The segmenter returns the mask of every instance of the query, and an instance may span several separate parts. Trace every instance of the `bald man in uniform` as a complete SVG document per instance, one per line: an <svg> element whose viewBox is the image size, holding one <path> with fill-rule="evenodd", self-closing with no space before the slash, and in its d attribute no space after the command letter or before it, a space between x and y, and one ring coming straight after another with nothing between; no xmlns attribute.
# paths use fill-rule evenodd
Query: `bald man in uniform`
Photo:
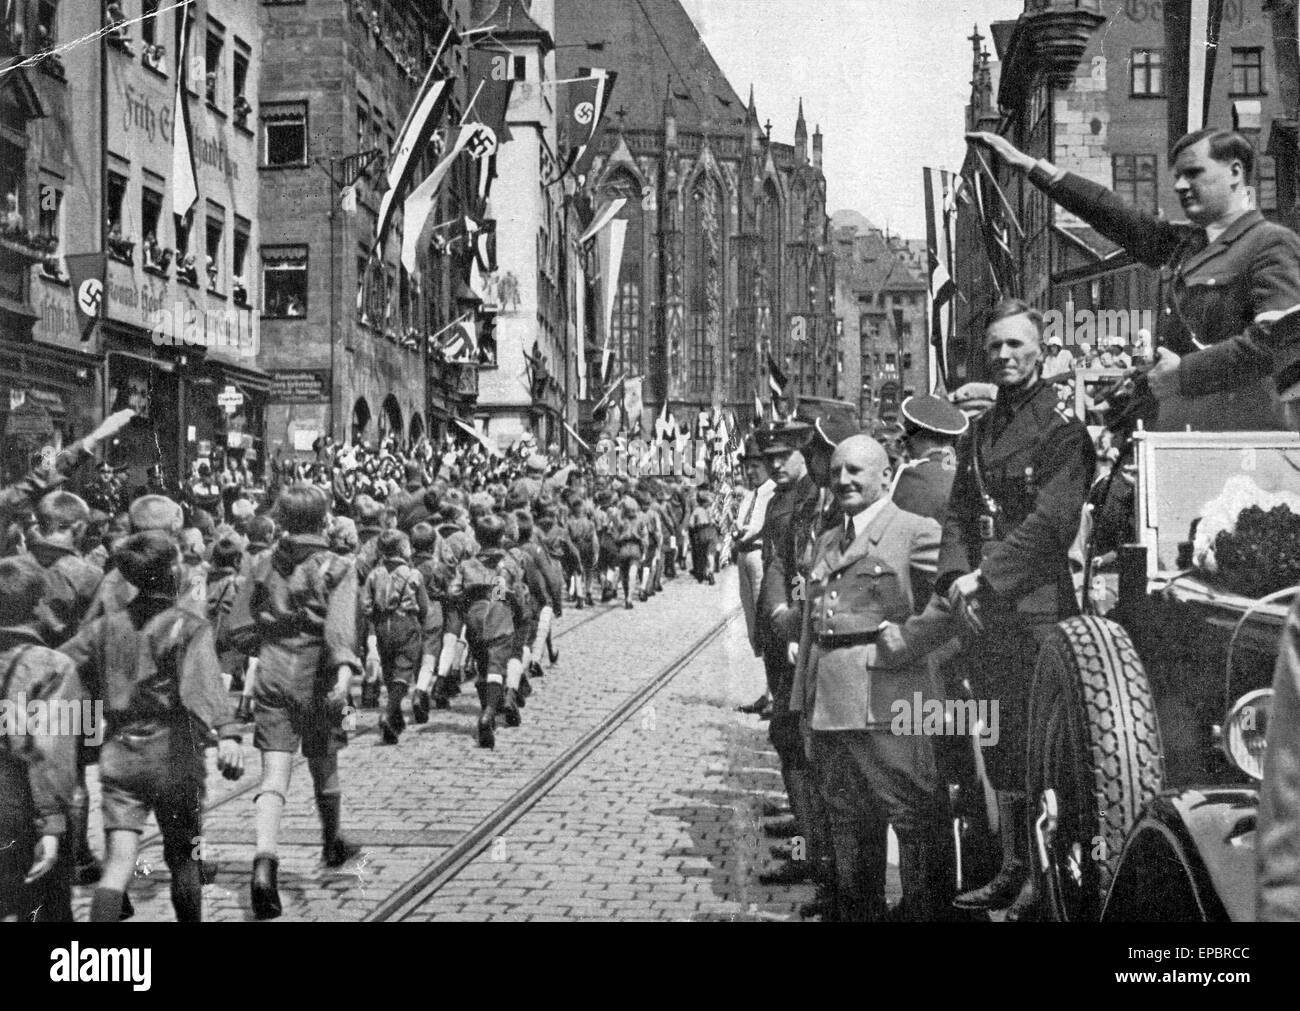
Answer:
<svg viewBox="0 0 1300 1011"><path fill-rule="evenodd" d="M818 538L807 585L791 709L802 714L823 799L828 808L835 863L834 920L857 922L879 919L885 915L884 853L878 853L885 823L892 825L899 840L904 919L923 921L945 918L952 891L946 813L929 738L912 732L912 720L898 721L899 708L914 705L916 692L932 696L929 667L922 661L891 668L881 637L894 636L914 611L913 572L934 573L942 529L936 520L901 511L888 497L891 473L886 450L869 436L857 435L839 442L831 461L831 484L844 521Z"/></svg>

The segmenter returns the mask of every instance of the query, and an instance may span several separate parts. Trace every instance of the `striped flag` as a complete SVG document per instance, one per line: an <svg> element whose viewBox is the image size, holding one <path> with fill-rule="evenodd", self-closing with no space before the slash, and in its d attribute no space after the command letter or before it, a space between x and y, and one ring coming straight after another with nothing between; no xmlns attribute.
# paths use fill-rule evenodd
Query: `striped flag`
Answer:
<svg viewBox="0 0 1300 1011"><path fill-rule="evenodd" d="M442 116L449 90L449 80L432 80L432 66L423 88L415 103L404 128L397 140L390 158L387 176L387 189L382 197L376 222L375 247L381 246L390 227L395 202L410 183L427 145Z"/></svg>
<svg viewBox="0 0 1300 1011"><path fill-rule="evenodd" d="M428 245L434 225L433 216L436 206L438 192L458 156L465 150L495 148L495 137L491 136L491 129L481 123L457 129L449 139L445 154L428 176L410 195L404 202L403 230L401 259L404 268L410 276L416 274L418 253Z"/></svg>
<svg viewBox="0 0 1300 1011"><path fill-rule="evenodd" d="M197 176L191 143L191 127L188 106L185 96L184 74L180 69L185 67L190 35L190 4L180 10L176 22L176 50L178 54L173 121L174 125L172 179L174 214L184 217L192 210L198 198Z"/></svg>
<svg viewBox="0 0 1300 1011"><path fill-rule="evenodd" d="M1225 0L1165 0L1164 9L1168 141L1171 148L1183 135L1203 129L1208 118Z"/></svg>
<svg viewBox="0 0 1300 1011"><path fill-rule="evenodd" d="M769 352L767 359L768 386L772 394L773 409L775 414L780 412L779 405L786 400L786 391L791 383Z"/></svg>
<svg viewBox="0 0 1300 1011"><path fill-rule="evenodd" d="M953 205L953 177L947 172L926 167L922 169L926 214L930 321L931 319L931 343L935 348L941 377L946 381L948 339L953 325L956 287L953 275L953 263L949 213L949 208Z"/></svg>
<svg viewBox="0 0 1300 1011"><path fill-rule="evenodd" d="M475 325L472 320L457 320L452 326L440 346L447 362L459 364L470 364L478 361L478 342Z"/></svg>

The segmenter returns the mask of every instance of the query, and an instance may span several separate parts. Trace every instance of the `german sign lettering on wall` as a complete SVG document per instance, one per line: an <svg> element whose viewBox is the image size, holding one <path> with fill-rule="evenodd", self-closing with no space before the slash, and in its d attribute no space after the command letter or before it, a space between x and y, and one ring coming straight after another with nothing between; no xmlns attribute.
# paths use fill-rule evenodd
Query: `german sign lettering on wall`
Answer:
<svg viewBox="0 0 1300 1011"><path fill-rule="evenodd" d="M321 403L328 402L330 398L330 370L277 370L270 373L272 380L268 398L272 403Z"/></svg>

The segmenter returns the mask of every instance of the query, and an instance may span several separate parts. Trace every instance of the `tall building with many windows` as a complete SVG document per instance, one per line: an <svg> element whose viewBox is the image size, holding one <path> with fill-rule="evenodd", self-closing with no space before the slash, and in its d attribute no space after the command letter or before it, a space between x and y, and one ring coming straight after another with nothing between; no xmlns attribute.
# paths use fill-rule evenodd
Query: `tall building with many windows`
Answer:
<svg viewBox="0 0 1300 1011"><path fill-rule="evenodd" d="M793 144L777 142L761 120L752 92L746 102L726 79L679 0L566 0L556 5L557 72L563 79L595 66L620 74L585 192L594 207L623 196L627 231L608 335L598 316L587 330L588 403L601 398L601 382L623 373L644 379L641 425L645 432L666 403L679 420L717 406L745 419L753 414L754 393L766 394L768 355L800 394L828 397L839 395L834 295L834 261L825 206L823 138L818 128L810 135L802 104L798 111ZM600 374L606 346L611 358L608 377Z"/></svg>

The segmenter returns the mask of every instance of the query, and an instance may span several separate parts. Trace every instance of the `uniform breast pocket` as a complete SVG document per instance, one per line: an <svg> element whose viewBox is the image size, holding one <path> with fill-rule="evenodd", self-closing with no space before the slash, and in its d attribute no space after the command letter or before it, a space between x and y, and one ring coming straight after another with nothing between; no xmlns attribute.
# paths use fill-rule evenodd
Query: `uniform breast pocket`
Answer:
<svg viewBox="0 0 1300 1011"><path fill-rule="evenodd" d="M868 607L877 612L882 620L896 620L900 615L906 617L910 610L905 589L897 572L887 565L870 562L857 573L855 588L859 597L863 597Z"/></svg>

